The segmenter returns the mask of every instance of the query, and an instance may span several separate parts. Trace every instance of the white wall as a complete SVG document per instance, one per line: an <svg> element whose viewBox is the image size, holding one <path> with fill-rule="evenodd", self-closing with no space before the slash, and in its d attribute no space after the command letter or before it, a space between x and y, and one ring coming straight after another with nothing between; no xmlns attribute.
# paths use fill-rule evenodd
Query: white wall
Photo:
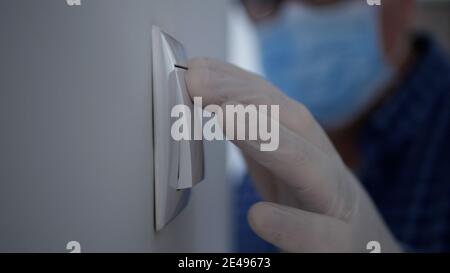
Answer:
<svg viewBox="0 0 450 273"><path fill-rule="evenodd" d="M230 248L229 190L225 180L225 143L206 143L206 180L193 190L189 207L161 233L154 233L153 198L153 158L151 116L151 25L156 24L184 43L190 56L204 55L225 59L225 1L185 0L82 0L82 7L67 7L64 0L3 0L0 12L0 37L2 44L0 51L0 152L0 251L64 252L67 241L75 240L80 242L84 252L101 251L226 251Z"/></svg>

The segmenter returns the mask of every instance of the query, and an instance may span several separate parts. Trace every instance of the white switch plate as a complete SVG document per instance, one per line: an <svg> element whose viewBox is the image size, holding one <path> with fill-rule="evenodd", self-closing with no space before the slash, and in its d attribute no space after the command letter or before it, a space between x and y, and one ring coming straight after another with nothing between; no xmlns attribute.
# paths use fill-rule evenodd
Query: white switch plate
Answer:
<svg viewBox="0 0 450 273"><path fill-rule="evenodd" d="M155 227L158 232L181 212L187 204L191 188L202 180L204 176L204 158L202 141L187 140L175 141L171 135L171 128L175 119L170 117L173 106L181 104L189 106L193 118L194 109L192 101L186 89L184 76L185 70L174 65L186 67L187 63L185 51L181 43L162 31L158 26L152 26L153 80L153 105L154 115L153 128L154 132L155 170ZM194 128L190 128L192 133Z"/></svg>

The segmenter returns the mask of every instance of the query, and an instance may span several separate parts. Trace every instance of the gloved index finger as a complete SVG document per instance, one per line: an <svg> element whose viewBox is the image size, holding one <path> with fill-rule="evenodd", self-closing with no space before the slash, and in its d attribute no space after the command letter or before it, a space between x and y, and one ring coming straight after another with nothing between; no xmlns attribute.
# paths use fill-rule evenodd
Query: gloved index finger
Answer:
<svg viewBox="0 0 450 273"><path fill-rule="evenodd" d="M223 105L229 102L237 102L246 105L280 105L280 123L322 150L329 155L335 155L336 153L332 145L320 127L306 108L298 102L292 100L284 95L275 87L259 76L244 70L236 66L216 60L205 58L197 58L189 61L188 64L189 69L186 73L186 84L191 97L202 97L204 105L214 104L219 105Z"/></svg>
<svg viewBox="0 0 450 273"><path fill-rule="evenodd" d="M244 103L246 101L253 104L257 104L257 101L252 101L252 99L260 99L256 97L262 97L266 92L267 87L261 88L259 96L250 95L254 93L255 84L259 81L264 82L258 76L248 72L233 65L216 60L205 58L196 58L188 61L188 70L185 77L187 87L191 97L202 97L205 104L214 104L221 105L228 101L232 101Z"/></svg>

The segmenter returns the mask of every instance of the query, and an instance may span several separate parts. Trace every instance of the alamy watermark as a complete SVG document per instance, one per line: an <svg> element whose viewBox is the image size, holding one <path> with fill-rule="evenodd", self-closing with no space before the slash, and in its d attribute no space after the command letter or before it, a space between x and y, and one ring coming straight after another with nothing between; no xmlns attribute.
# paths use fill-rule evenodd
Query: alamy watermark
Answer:
<svg viewBox="0 0 450 273"><path fill-rule="evenodd" d="M69 6L81 6L82 2L81 4L81 0L66 0L66 4Z"/></svg>
<svg viewBox="0 0 450 273"><path fill-rule="evenodd" d="M381 6L382 2L381 4L381 0L366 0L367 4L371 6Z"/></svg>
<svg viewBox="0 0 450 273"><path fill-rule="evenodd" d="M232 104L221 106L212 104L207 106L203 109L202 97L194 97L194 103L193 112L191 107L181 104L174 106L171 111L171 117L176 119L173 123L171 129L171 136L175 141L188 140L208 140L206 141L219 140L255 141L259 143L261 151L274 151L278 149L279 143L279 105L252 105ZM203 119L207 119L206 123Z"/></svg>

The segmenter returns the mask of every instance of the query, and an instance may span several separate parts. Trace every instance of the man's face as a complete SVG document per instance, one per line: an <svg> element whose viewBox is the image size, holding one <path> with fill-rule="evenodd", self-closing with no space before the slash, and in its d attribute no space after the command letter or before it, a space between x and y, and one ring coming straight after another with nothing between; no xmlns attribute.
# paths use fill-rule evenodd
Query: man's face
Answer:
<svg viewBox="0 0 450 273"><path fill-rule="evenodd" d="M408 37L408 28L411 21L411 12L414 0L382 0L381 7L372 7L364 0L242 0L249 16L255 24L260 47L261 63L268 79L288 96L304 104L326 129L337 129L347 126L356 120L378 100L394 81L396 73L406 61L410 51Z"/></svg>
<svg viewBox="0 0 450 273"><path fill-rule="evenodd" d="M402 62L404 57L404 52L408 51L408 43L406 35L412 23L412 13L414 4L414 0L381 0L380 26L382 46L386 60L395 66L399 66ZM324 8L347 1L367 1L365 0L242 0L249 16L252 21L257 24L269 21L278 15L277 12L284 4L297 2L319 8Z"/></svg>

